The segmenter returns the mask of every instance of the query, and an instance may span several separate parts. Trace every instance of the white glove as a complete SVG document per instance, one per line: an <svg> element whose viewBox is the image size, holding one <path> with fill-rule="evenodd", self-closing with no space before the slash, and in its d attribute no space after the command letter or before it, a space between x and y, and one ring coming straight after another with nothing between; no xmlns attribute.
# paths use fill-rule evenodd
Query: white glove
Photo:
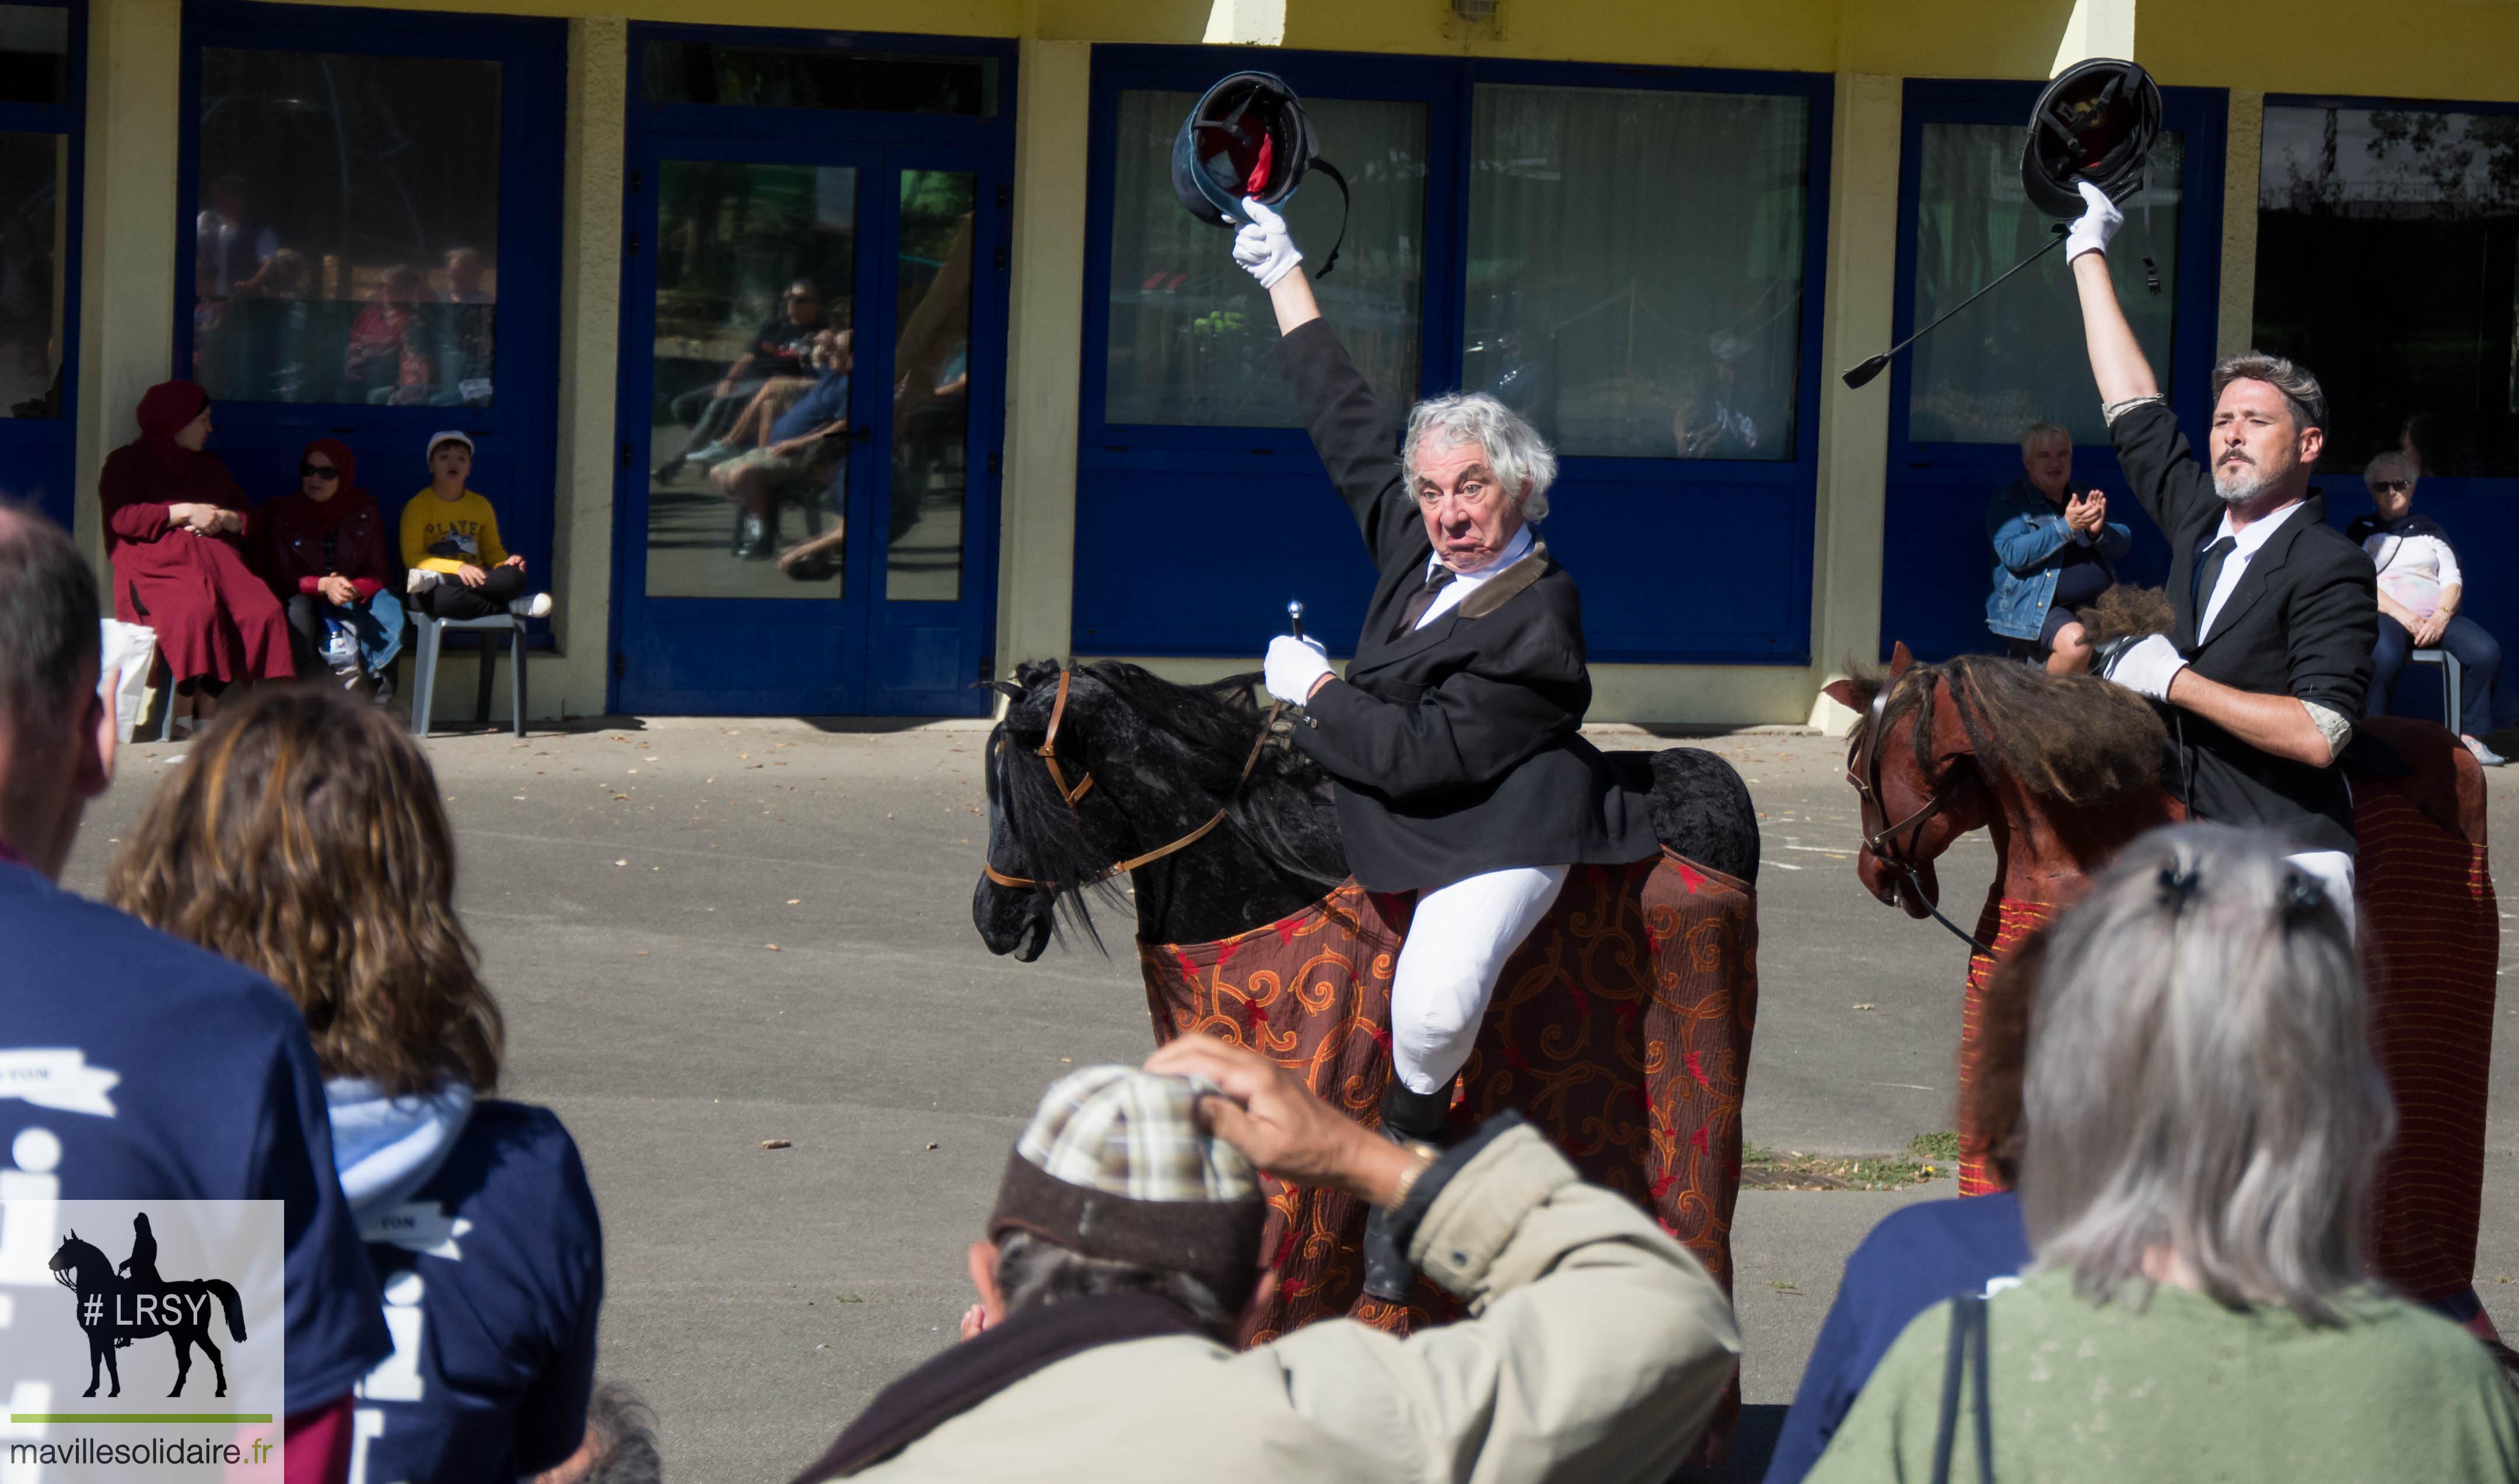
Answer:
<svg viewBox="0 0 2519 1484"><path fill-rule="evenodd" d="M1303 255L1293 242L1282 216L1253 197L1246 197L1241 204L1249 222L1237 232L1233 248L1233 258L1264 287L1269 287L1302 263Z"/></svg>
<svg viewBox="0 0 2519 1484"><path fill-rule="evenodd" d="M2086 209L2069 230L2064 251L2068 262L2086 253L2096 252L2103 255L2111 239L2124 222L2122 211L2100 189L2087 181L2078 183L2078 190L2086 203Z"/></svg>
<svg viewBox="0 0 2519 1484"><path fill-rule="evenodd" d="M1313 638L1280 635L1273 639L1266 654L1263 675L1264 687L1273 698L1291 705L1304 705L1319 679L1334 674L1321 645Z"/></svg>
<svg viewBox="0 0 2519 1484"><path fill-rule="evenodd" d="M2168 689L2175 676L2189 664L2166 634L2153 634L2126 647L2107 668L2105 678L2153 700L2166 701Z"/></svg>

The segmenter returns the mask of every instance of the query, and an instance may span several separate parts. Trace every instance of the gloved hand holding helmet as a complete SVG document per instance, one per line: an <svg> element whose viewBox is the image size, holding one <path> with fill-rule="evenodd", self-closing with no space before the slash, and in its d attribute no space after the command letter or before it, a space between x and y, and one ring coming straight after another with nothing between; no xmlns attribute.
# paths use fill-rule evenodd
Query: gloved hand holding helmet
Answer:
<svg viewBox="0 0 2519 1484"><path fill-rule="evenodd" d="M2066 239L2065 255L2068 262L2086 253L2096 252L2104 254L2111 240L2125 220L2121 209L2100 188L2087 181L2081 181L2077 188L2086 204L2083 214L2073 222Z"/></svg>
<svg viewBox="0 0 2519 1484"><path fill-rule="evenodd" d="M1271 287L1303 262L1303 255L1293 242L1283 216L1254 197L1244 197L1241 207L1250 221L1235 234L1233 258L1265 288Z"/></svg>

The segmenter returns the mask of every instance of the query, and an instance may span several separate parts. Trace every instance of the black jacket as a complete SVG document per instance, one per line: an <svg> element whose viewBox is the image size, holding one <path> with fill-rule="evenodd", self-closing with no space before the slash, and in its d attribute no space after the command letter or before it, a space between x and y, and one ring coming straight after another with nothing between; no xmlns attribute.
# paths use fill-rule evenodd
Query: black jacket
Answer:
<svg viewBox="0 0 2519 1484"><path fill-rule="evenodd" d="M1658 852L1646 797L1621 783L1606 758L1577 734L1591 697L1577 589L1540 544L1423 628L1391 638L1434 550L1399 469L1392 420L1326 323L1315 320L1283 338L1280 359L1322 462L1357 519L1380 578L1346 680L1330 680L1312 698L1295 743L1333 776L1350 870L1372 892L1427 890L1503 867L1635 861Z"/></svg>
<svg viewBox="0 0 2519 1484"><path fill-rule="evenodd" d="M2109 429L2132 493L2167 536L2175 557L2167 586L2177 623L2171 636L2197 675L2245 691L2295 696L2355 720L2364 714L2377 630L2374 567L2362 548L2326 524L2322 497L2313 493L2258 549L2200 646L2194 637L2198 611L2211 594L2192 591L2202 548L2214 539L2226 508L2165 404L2128 410ZM2313 767L2267 754L2193 713L2172 708L2169 718L2189 810L2201 818L2278 829L2302 850L2355 850L2352 800L2340 766Z"/></svg>

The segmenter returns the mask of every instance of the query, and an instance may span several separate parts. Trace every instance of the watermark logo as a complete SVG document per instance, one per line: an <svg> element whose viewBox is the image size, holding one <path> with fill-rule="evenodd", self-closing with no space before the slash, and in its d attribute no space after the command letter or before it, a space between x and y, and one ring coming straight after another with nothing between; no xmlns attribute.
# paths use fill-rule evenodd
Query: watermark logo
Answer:
<svg viewBox="0 0 2519 1484"><path fill-rule="evenodd" d="M0 1198L0 1480L74 1484L92 1481L282 1479L285 1413L285 1220L281 1201L99 1201Z"/></svg>

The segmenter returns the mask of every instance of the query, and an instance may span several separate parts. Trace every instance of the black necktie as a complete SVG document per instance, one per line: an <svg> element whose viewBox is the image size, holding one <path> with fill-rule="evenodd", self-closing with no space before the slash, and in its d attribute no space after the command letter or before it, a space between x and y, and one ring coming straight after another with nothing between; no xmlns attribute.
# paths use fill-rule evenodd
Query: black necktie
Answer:
<svg viewBox="0 0 2519 1484"><path fill-rule="evenodd" d="M1453 570L1438 563L1420 588L1409 599L1403 609L1400 620L1392 636L1393 641L1414 630L1434 603L1438 593L1459 576Z"/></svg>
<svg viewBox="0 0 2519 1484"><path fill-rule="evenodd" d="M2206 610L2218 586L2227 558L2235 547L2235 538L2226 535L2220 537L2204 548L2198 560L2190 589L2190 611L2193 617L2194 638L2199 643L2204 635Z"/></svg>

